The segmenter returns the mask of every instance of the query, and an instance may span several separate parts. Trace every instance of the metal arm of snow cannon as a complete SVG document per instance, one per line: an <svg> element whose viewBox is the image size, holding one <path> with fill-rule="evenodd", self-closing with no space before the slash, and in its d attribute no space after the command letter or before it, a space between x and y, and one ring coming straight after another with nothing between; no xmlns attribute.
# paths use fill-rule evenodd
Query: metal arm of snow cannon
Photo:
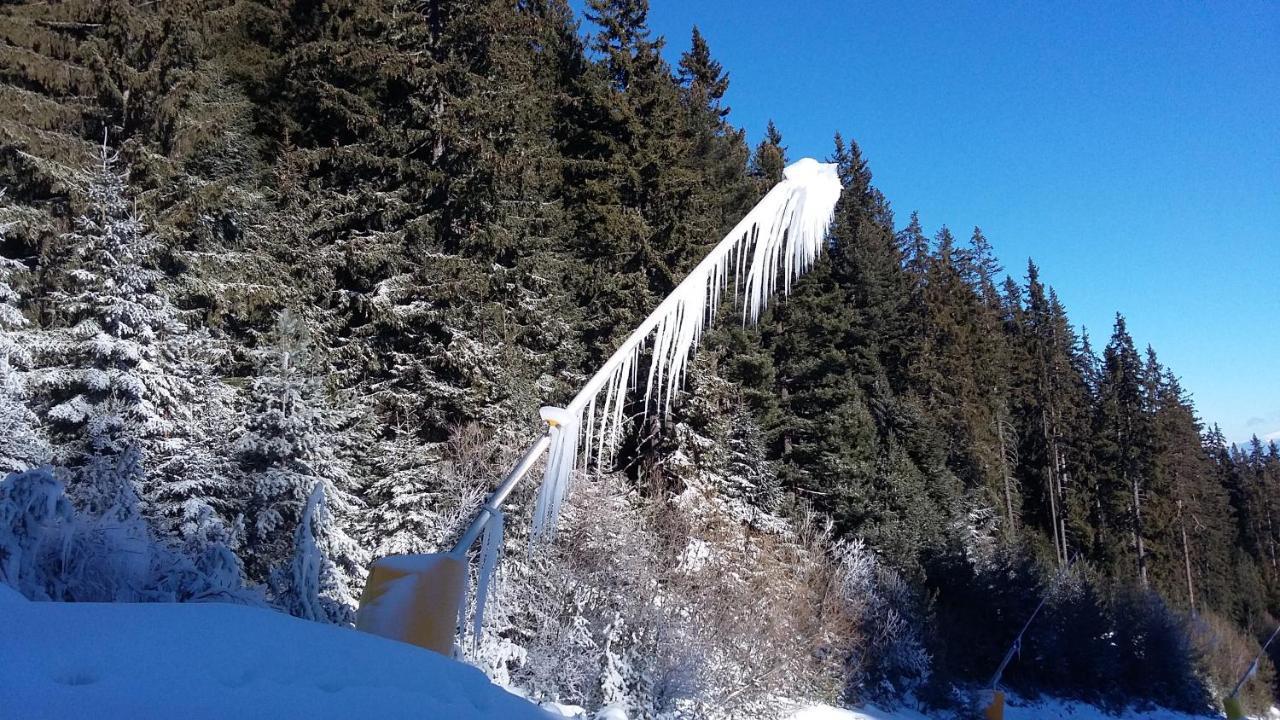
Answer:
<svg viewBox="0 0 1280 720"><path fill-rule="evenodd" d="M549 433L544 433L520 458L514 467L509 471L500 484L491 494L452 550L450 554L457 556L463 556L479 537L494 511L500 508L502 504L543 453L549 448L551 439Z"/></svg>
<svg viewBox="0 0 1280 720"><path fill-rule="evenodd" d="M1050 593L1046 593L1015 638L992 677L990 682L991 690L991 699L984 712L984 719L989 720L1004 720L1005 695L998 687L1003 673L1015 654L1019 651L1022 639L1032 622L1046 603Z"/></svg>
<svg viewBox="0 0 1280 720"><path fill-rule="evenodd" d="M1035 618L1043 607L1047 601L1050 593L1046 593L1043 597L1014 640L992 677L990 685L992 690L995 691L1004 671L1020 647L1021 641L1023 637Z"/></svg>
<svg viewBox="0 0 1280 720"><path fill-rule="evenodd" d="M1253 675L1262 657L1266 652L1268 647L1280 634L1280 626L1278 626L1268 639L1262 646L1258 654L1242 676L1228 696L1228 699L1235 699L1243 686Z"/></svg>

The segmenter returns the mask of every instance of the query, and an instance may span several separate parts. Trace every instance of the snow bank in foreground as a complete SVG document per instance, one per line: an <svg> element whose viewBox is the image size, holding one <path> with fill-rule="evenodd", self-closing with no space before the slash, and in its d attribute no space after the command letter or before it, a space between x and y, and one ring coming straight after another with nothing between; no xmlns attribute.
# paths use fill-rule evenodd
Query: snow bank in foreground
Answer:
<svg viewBox="0 0 1280 720"><path fill-rule="evenodd" d="M348 629L301 620L272 611L221 604L76 604L0 601L0 716L36 720L47 718L104 718L200 720L206 718L410 718L452 720L544 720L548 716L531 704L491 684L480 671L422 649Z"/></svg>
<svg viewBox="0 0 1280 720"><path fill-rule="evenodd" d="M1038 704L1012 697L1003 714L1006 720L1202 720L1208 715L1196 716L1167 710L1129 711L1119 715L1112 715L1097 707L1077 702L1048 699ZM819 706L805 709L794 714L790 720L928 720L925 714L907 709L887 710L871 707L848 710Z"/></svg>

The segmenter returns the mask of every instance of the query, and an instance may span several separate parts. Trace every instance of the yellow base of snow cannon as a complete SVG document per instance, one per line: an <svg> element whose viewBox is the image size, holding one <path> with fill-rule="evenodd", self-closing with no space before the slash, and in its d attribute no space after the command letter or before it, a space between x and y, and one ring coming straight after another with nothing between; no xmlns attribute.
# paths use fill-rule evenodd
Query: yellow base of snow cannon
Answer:
<svg viewBox="0 0 1280 720"><path fill-rule="evenodd" d="M359 630L423 647L445 655L452 653L463 595L466 566L460 558L447 554L395 555L377 560L371 567L356 615L356 626Z"/></svg>
<svg viewBox="0 0 1280 720"><path fill-rule="evenodd" d="M1228 720L1245 720L1246 716L1242 708L1240 701L1237 697L1228 697L1224 702L1224 709Z"/></svg>
<svg viewBox="0 0 1280 720"><path fill-rule="evenodd" d="M993 693L991 702L985 710L984 715L985 720L1003 720L1004 712L1005 696L1003 692L998 690Z"/></svg>

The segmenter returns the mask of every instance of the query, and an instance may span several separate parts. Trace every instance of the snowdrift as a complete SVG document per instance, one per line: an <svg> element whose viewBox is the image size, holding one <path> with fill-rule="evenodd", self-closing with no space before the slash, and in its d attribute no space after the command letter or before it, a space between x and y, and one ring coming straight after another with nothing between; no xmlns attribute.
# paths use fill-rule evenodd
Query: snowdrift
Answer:
<svg viewBox="0 0 1280 720"><path fill-rule="evenodd" d="M1005 720L1208 720L1212 715L1191 715L1163 709L1139 710L1130 710L1117 714L1112 714L1098 707L1078 702L1049 698L1034 702L1012 696L1004 714ZM816 706L796 713L789 720L938 720L923 713L906 709L888 710L872 707L850 710L838 709L825 706Z"/></svg>
<svg viewBox="0 0 1280 720"><path fill-rule="evenodd" d="M236 718L380 718L545 720L548 716L532 704L490 683L481 671L418 648L349 629L297 619L277 612L224 604L111 604L27 602L11 593L0 594L0 716L32 720L90 718L189 720Z"/></svg>

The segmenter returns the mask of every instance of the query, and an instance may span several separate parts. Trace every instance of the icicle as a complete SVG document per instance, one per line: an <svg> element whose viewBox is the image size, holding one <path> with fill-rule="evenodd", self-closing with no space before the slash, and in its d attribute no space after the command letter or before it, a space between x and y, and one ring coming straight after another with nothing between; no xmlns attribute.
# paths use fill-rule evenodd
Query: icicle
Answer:
<svg viewBox="0 0 1280 720"><path fill-rule="evenodd" d="M641 352L648 347L651 355L643 399L644 412L666 413L687 375L688 361L705 328L712 323L732 271L734 300L742 303L742 322L755 324L776 290L781 273L783 294L790 293L794 281L811 267L825 245L826 234L842 189L835 165L804 159L785 168L784 179L758 203L627 338L564 410L544 408L543 419L553 414L551 447L534 517L534 539L553 533L577 458L580 434L599 465L606 461L606 448L614 446L621 432L628 393L637 388ZM598 416L595 407L603 390L604 397Z"/></svg>
<svg viewBox="0 0 1280 720"><path fill-rule="evenodd" d="M504 527L504 514L499 510L492 510L486 525L481 546L481 557L479 573L477 581L475 606L472 625L472 638L473 646L479 642L487 598L503 543Z"/></svg>
<svg viewBox="0 0 1280 720"><path fill-rule="evenodd" d="M540 415L549 424L551 439L545 479L540 489L534 514L532 538L537 540L554 533L563 501L569 489L570 480L576 457L579 435L579 417L561 408L543 407Z"/></svg>

